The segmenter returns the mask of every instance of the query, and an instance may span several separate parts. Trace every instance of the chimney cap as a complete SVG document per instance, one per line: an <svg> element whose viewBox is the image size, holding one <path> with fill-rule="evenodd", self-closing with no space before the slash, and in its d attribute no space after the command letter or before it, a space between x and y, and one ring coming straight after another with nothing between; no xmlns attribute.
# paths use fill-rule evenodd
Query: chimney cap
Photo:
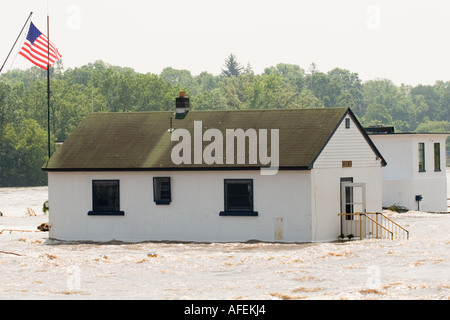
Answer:
<svg viewBox="0 0 450 320"><path fill-rule="evenodd" d="M186 116L190 108L190 104L189 99L190 98L186 97L186 92L184 91L180 91L179 95L180 96L176 98L176 115L175 119L184 119Z"/></svg>

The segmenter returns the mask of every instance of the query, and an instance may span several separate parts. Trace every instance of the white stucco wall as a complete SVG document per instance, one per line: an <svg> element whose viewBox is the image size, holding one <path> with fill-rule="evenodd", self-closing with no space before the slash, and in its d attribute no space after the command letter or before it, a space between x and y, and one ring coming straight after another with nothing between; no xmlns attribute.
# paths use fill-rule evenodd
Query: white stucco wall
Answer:
<svg viewBox="0 0 450 320"><path fill-rule="evenodd" d="M254 240L269 241L302 242L311 241L310 190L310 171L280 171L274 176L261 176L259 170L251 171L153 172L49 172L49 198L50 208L49 221L51 225L50 238L68 240L104 241L117 240L131 242L154 240L225 242ZM253 179L254 193L254 210L260 212L258 217L219 216L219 212L224 210L224 179ZM120 179L120 209L125 212L125 216L88 216L88 211L92 210L92 183L93 179ZM155 176L171 176L172 201L170 205L155 205L153 198L153 180Z"/></svg>
<svg viewBox="0 0 450 320"><path fill-rule="evenodd" d="M445 157L446 135L442 134L381 134L379 135L371 135L372 140L383 155L387 162L387 166L383 170L383 206L399 205L411 210L417 210L435 212L447 212L447 181L445 167L446 162ZM425 171L419 173L418 160L418 143L424 143L425 147ZM434 166L434 143L440 143L441 171L435 171ZM422 195L423 199L420 203L415 202L415 195Z"/></svg>
<svg viewBox="0 0 450 320"><path fill-rule="evenodd" d="M341 211L341 200L340 198L341 178L353 178L353 183L364 183L366 188L366 212L382 212L382 195L381 166L377 168L360 167L333 169L328 168L312 170L312 183L314 192L312 199L312 241L329 241L336 240L340 232L340 219L338 215Z"/></svg>
<svg viewBox="0 0 450 320"><path fill-rule="evenodd" d="M341 189L341 178L352 178L354 183L364 183L366 188L366 212L380 212L382 209L382 187L381 172L382 170L381 161L367 142L354 122L351 119L350 128L345 128L345 121L342 122L315 162L311 177L313 189L312 206L312 237L313 241L336 240L340 232L339 214L341 210L340 187ZM342 161L352 161L351 167L342 168Z"/></svg>

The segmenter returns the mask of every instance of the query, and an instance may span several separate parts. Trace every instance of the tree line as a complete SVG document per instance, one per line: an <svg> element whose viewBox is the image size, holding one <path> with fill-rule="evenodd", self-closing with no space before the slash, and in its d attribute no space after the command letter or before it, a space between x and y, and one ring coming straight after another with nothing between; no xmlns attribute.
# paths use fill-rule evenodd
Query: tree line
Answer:
<svg viewBox="0 0 450 320"><path fill-rule="evenodd" d="M250 65L242 66L232 54L225 60L220 76L205 72L193 76L190 71L167 67L159 74L139 73L130 68L115 66L99 61L65 71L61 59L51 69L51 141L64 140L87 114L94 112L130 112L174 110L174 99L181 90L186 91L191 100L191 110L280 109L350 107L364 126L394 126L397 132L450 132L450 81L437 81L432 85L396 85L388 79L376 79L363 82L357 74L346 69L336 68L328 72L321 72L313 62L306 70L297 65L281 63L267 68L260 74L255 74ZM46 173L40 169L47 160L47 83L46 72L36 67L25 70L13 70L0 75L0 187L47 185Z"/></svg>

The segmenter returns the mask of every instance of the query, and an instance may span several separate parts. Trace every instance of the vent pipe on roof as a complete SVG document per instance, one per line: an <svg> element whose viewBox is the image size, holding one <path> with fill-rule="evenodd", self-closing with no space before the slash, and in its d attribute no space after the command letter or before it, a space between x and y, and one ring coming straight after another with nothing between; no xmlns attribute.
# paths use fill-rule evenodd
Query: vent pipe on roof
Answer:
<svg viewBox="0 0 450 320"><path fill-rule="evenodd" d="M190 104L189 99L186 95L186 92L183 91L179 93L179 97L177 98L176 99L176 113L175 118L178 119L184 119L186 116L190 108Z"/></svg>
<svg viewBox="0 0 450 320"><path fill-rule="evenodd" d="M172 133L174 131L173 124L173 119L171 115L170 119L170 123L169 127L168 132Z"/></svg>

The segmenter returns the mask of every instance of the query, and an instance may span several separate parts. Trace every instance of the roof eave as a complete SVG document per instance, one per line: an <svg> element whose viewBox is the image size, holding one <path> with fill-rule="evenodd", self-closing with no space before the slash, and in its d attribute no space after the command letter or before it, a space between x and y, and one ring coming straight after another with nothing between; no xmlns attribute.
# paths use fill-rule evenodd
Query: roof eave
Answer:
<svg viewBox="0 0 450 320"><path fill-rule="evenodd" d="M244 170L251 171L260 170L267 167L169 167L171 168L164 167L142 168L47 168L43 167L42 170L48 172L120 172L143 171L246 171ZM283 166L276 169L280 170L310 170L313 168L309 166Z"/></svg>

